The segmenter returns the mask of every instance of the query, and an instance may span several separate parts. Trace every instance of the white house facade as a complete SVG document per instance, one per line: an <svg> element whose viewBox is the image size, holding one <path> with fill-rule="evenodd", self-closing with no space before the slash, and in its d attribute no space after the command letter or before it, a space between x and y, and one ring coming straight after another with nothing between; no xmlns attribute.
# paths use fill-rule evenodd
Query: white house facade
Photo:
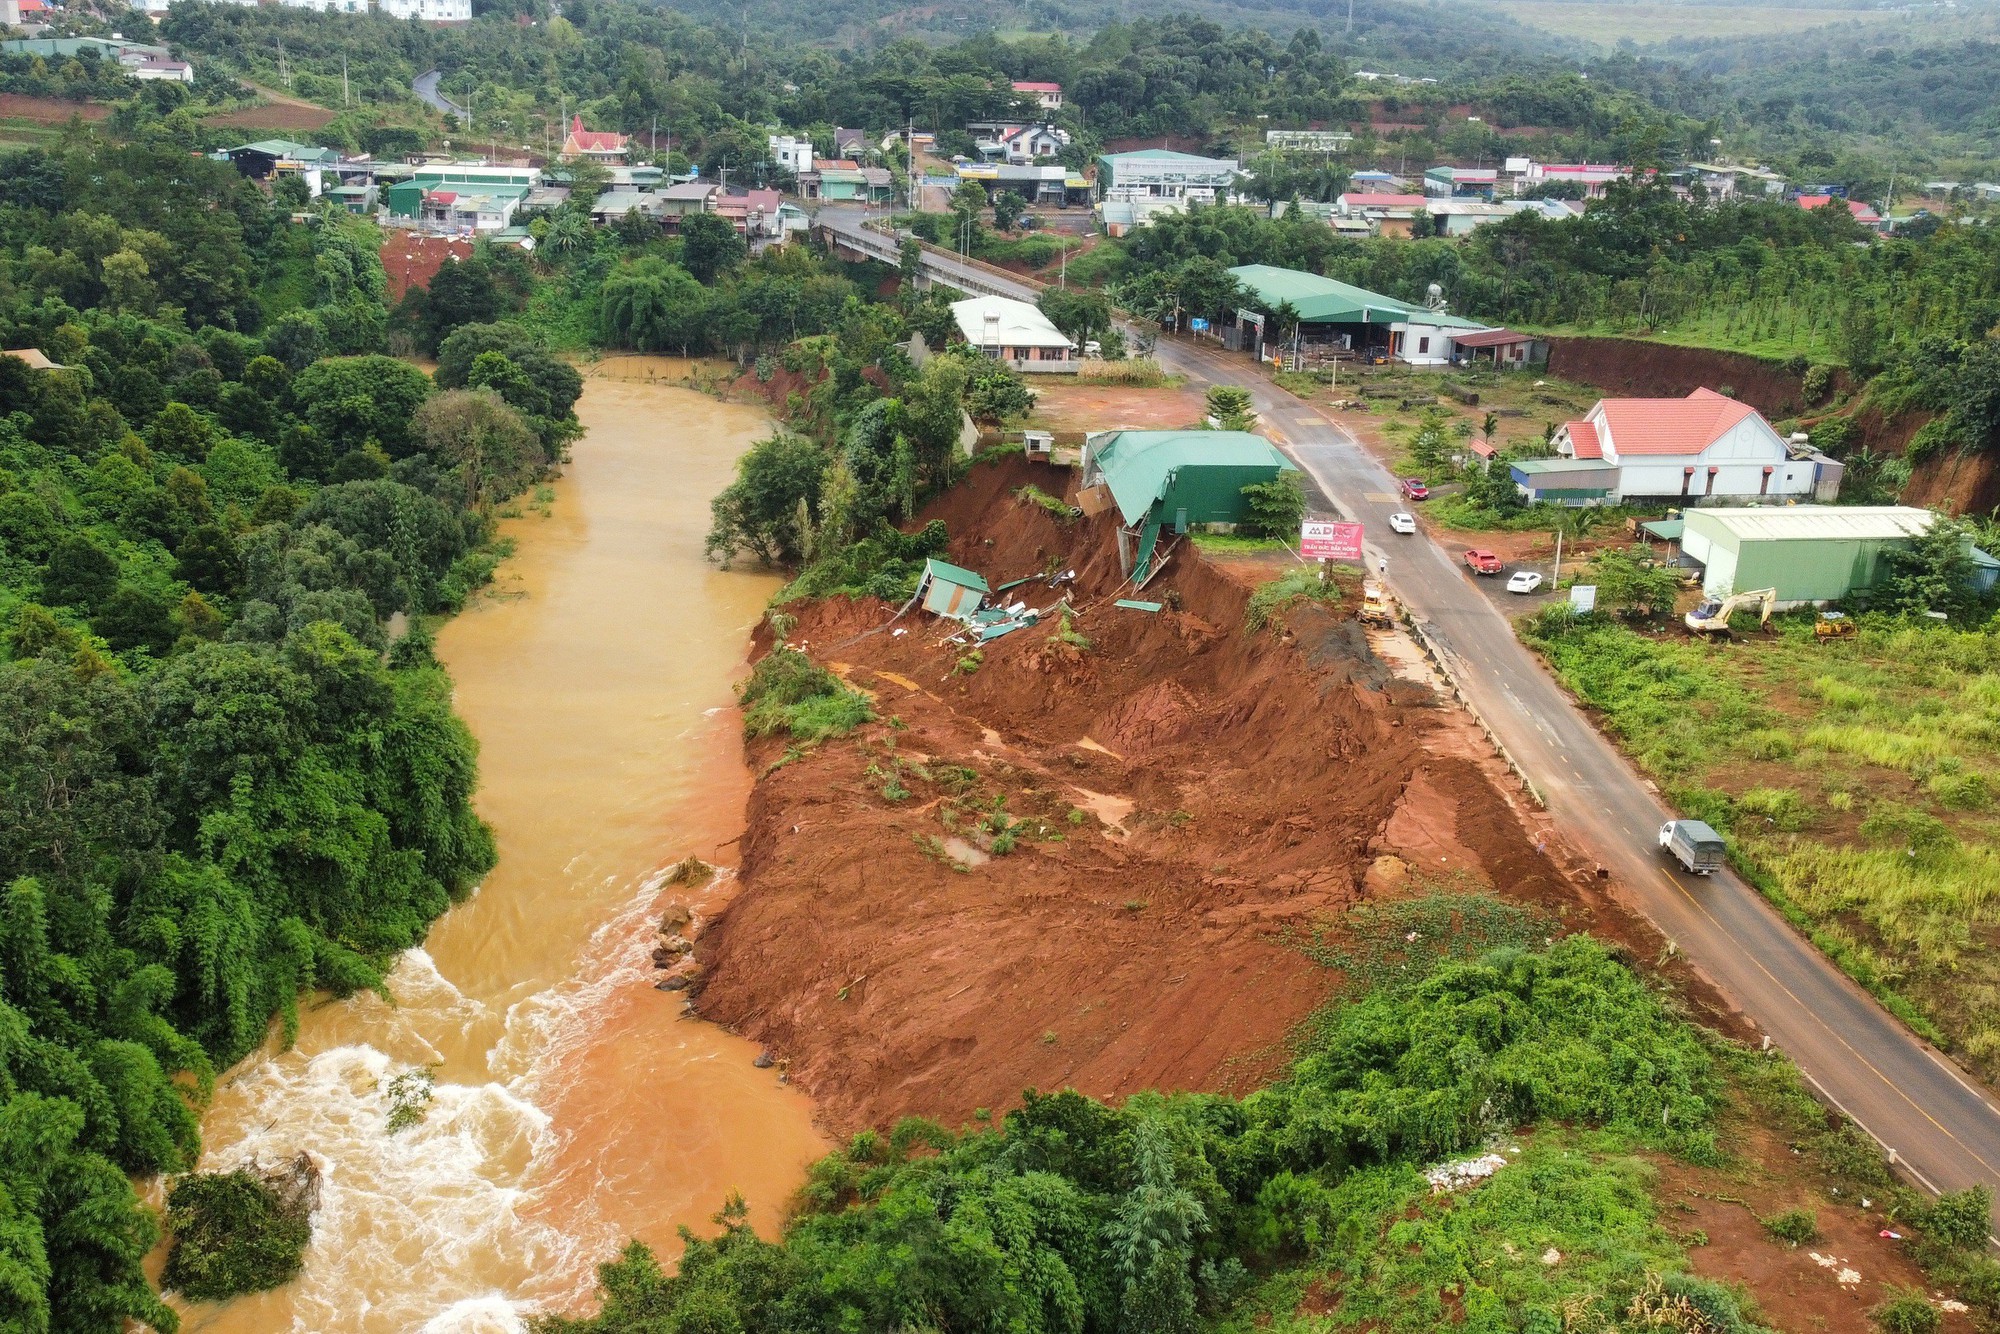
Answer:
<svg viewBox="0 0 2000 1334"><path fill-rule="evenodd" d="M1562 424L1550 440L1560 458L1601 461L1617 470L1611 503L1632 499L1753 502L1814 499L1821 480L1819 462L1813 457L1795 457L1786 442L1756 409L1702 387L1681 399L1602 399L1581 419Z"/></svg>

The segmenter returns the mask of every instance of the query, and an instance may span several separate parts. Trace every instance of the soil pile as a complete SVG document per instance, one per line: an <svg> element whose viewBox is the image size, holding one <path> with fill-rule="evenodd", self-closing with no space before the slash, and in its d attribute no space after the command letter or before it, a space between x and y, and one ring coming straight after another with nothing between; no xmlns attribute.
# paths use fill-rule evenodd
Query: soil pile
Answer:
<svg viewBox="0 0 2000 1334"><path fill-rule="evenodd" d="M1017 489L1061 490L1070 474L1017 458L982 468L925 515L949 525L953 560L1000 582L1040 576L1003 596L1043 608L1059 601L1048 576L1072 569L1075 611L987 644L977 657L939 642L951 625L875 602L831 601L802 608L788 640L872 695L882 722L801 755L782 738L752 745L759 778L742 847L742 892L700 940L699 1011L768 1045L843 1131L919 1113L956 1125L979 1109L1011 1106L1023 1088L1071 1086L1104 1097L1150 1088L1244 1090L1266 1080L1289 1056L1287 1037L1340 980L1302 947L1362 899L1418 893L1430 885L1491 889L1596 929L1599 903L1542 854L1464 716L1375 652L1346 606L1291 608L1272 629L1244 631L1245 600L1254 582L1181 547L1139 597L1167 604L1157 615L1125 609L1111 516L1062 520Z"/></svg>
<svg viewBox="0 0 2000 1334"><path fill-rule="evenodd" d="M1589 336L1558 336L1550 339L1548 373L1621 395L1681 397L1700 387L1720 389L1726 385L1736 397L1774 419L1796 414L1803 404L1802 371L1790 370L1784 362L1741 353L1624 338Z"/></svg>

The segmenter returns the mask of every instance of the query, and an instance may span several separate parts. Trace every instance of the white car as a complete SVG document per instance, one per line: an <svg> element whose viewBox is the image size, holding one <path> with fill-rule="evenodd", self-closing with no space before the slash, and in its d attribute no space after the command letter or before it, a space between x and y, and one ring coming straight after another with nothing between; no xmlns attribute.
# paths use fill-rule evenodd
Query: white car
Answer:
<svg viewBox="0 0 2000 1334"><path fill-rule="evenodd" d="M1516 594L1527 594L1535 592L1544 582L1543 576L1532 570L1519 570L1510 576L1506 585L1507 591Z"/></svg>
<svg viewBox="0 0 2000 1334"><path fill-rule="evenodd" d="M1415 534L1417 530L1416 522L1411 514L1404 512L1391 513L1388 522L1393 532L1400 534L1409 535Z"/></svg>

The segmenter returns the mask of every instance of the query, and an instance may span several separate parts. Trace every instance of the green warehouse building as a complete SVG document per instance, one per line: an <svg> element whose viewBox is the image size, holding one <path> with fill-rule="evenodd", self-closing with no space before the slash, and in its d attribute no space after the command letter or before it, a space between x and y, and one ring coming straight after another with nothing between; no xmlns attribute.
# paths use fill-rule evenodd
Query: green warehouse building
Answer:
<svg viewBox="0 0 2000 1334"><path fill-rule="evenodd" d="M1928 531L1936 516L1929 510L1903 506L1800 506L1761 508L1692 508L1685 511L1680 541L1683 561L1702 568L1704 592L1714 596L1775 587L1779 606L1836 602L1874 586L1886 573L1884 552ZM1982 588L1991 586L2000 569L2000 561L1975 547L1971 552Z"/></svg>
<svg viewBox="0 0 2000 1334"><path fill-rule="evenodd" d="M1082 489L1116 506L1121 520L1118 537L1121 566L1140 584L1149 574L1162 529L1184 534L1194 525L1240 523L1248 514L1245 486L1268 482L1297 467L1266 439L1243 431L1171 431L1123 430L1089 435L1083 444ZM1081 496L1086 512L1100 512L1090 495Z"/></svg>

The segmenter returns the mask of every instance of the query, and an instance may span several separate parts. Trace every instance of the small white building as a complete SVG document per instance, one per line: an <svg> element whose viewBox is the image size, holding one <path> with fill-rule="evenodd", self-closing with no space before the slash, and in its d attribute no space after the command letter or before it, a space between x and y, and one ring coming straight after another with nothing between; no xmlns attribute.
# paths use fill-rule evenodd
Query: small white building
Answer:
<svg viewBox="0 0 2000 1334"><path fill-rule="evenodd" d="M431 22L469 23L472 18L472 0L377 0L378 11L391 17Z"/></svg>
<svg viewBox="0 0 2000 1334"><path fill-rule="evenodd" d="M1064 103L1062 86L1058 83L1041 81L1017 81L1011 83L1012 90L1017 94L1033 98L1039 107L1048 111L1060 110Z"/></svg>
<svg viewBox="0 0 2000 1334"><path fill-rule="evenodd" d="M191 84L194 77L193 65L183 60L150 58L126 67L132 78L143 81L172 81Z"/></svg>
<svg viewBox="0 0 2000 1334"><path fill-rule="evenodd" d="M1821 475L1821 461L1809 454L1796 457L1783 438L1755 408L1701 387L1684 398L1602 399L1581 419L1562 424L1550 439L1560 458L1601 461L1618 470L1610 504L1630 499L1699 500L1798 500L1815 498ZM1832 464L1836 489L1838 464Z"/></svg>
<svg viewBox="0 0 2000 1334"><path fill-rule="evenodd" d="M797 177L813 171L814 153L810 140L802 137L775 134L768 136L767 142L773 161L780 167L791 172Z"/></svg>
<svg viewBox="0 0 2000 1334"><path fill-rule="evenodd" d="M981 296L952 303L951 310L963 339L990 358L1000 360L1021 373L1077 373L1080 364L1076 346L1033 304L1001 297Z"/></svg>

